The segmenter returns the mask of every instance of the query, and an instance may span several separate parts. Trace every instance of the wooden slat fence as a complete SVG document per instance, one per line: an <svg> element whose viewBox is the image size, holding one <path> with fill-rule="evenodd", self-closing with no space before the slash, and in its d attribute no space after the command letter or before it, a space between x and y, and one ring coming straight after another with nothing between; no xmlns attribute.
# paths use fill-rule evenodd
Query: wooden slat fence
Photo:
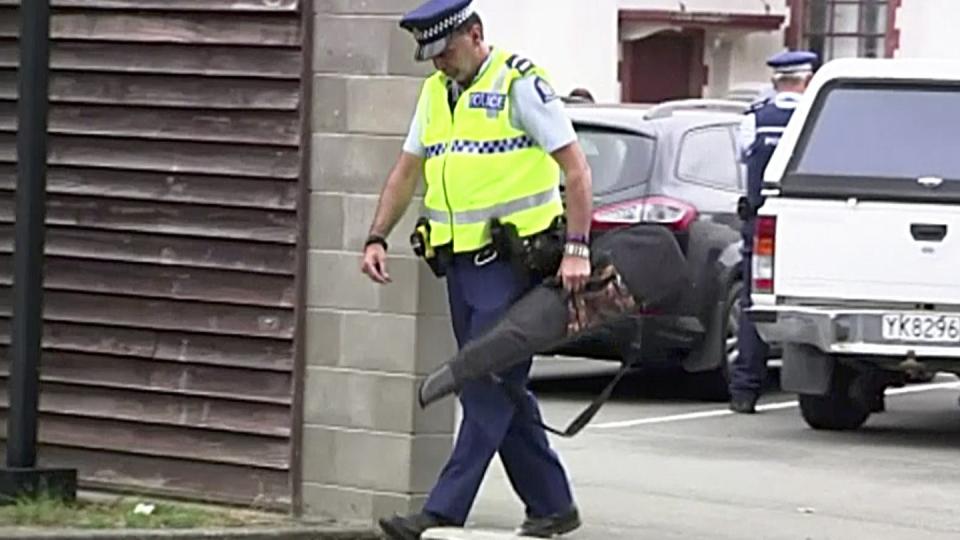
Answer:
<svg viewBox="0 0 960 540"><path fill-rule="evenodd" d="M45 325L40 424L41 460L79 468L82 484L285 507L291 503L291 451L299 199L301 177L303 33L300 0L53 0L51 59ZM6 419L10 303L16 171L18 0L0 0L0 418Z"/></svg>

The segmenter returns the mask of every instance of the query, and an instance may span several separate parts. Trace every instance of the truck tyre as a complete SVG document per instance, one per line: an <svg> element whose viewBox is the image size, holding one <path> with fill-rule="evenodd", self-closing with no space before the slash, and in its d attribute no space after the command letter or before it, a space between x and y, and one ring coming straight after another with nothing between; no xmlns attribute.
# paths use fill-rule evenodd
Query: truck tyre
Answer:
<svg viewBox="0 0 960 540"><path fill-rule="evenodd" d="M870 411L851 397L850 392L856 373L853 369L838 363L835 368L829 391L826 395L799 394L799 403L802 416L808 425L814 429L838 431L843 430L853 430L862 426L870 415Z"/></svg>

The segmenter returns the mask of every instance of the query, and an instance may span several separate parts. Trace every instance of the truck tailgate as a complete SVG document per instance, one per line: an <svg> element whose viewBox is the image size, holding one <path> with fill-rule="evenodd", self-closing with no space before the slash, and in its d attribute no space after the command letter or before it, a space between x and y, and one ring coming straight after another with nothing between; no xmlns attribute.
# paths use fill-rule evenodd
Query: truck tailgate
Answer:
<svg viewBox="0 0 960 540"><path fill-rule="evenodd" d="M960 305L960 206L952 205L875 202L848 202L840 200L796 199L773 197L768 200L760 214L776 216L776 248L774 262L774 293L779 297L856 300Z"/></svg>

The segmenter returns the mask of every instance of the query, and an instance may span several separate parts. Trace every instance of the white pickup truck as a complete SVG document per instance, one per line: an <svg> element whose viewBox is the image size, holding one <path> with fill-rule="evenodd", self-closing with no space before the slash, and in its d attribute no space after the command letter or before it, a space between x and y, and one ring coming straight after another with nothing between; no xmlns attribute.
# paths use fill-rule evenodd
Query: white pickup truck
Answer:
<svg viewBox="0 0 960 540"><path fill-rule="evenodd" d="M758 215L754 247L752 305L747 314L767 341L782 343L784 351L781 386L799 394L802 416L811 427L819 429L855 429L865 423L885 385L901 384L908 374L926 374L944 371L960 374L960 62L895 59L845 59L828 62L818 71L784 133L764 175L765 202Z"/></svg>

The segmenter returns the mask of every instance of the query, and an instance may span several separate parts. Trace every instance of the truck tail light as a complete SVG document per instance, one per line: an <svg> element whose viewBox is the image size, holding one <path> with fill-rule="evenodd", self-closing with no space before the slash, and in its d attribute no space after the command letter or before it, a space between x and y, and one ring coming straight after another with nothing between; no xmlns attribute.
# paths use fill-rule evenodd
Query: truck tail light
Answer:
<svg viewBox="0 0 960 540"><path fill-rule="evenodd" d="M696 208L685 202L667 197L655 196L628 201L598 208L594 212L592 228L596 230L607 230L629 225L644 223L656 223L666 225L676 231L685 231L697 216Z"/></svg>
<svg viewBox="0 0 960 540"><path fill-rule="evenodd" d="M776 216L760 216L756 219L752 260L752 293L772 294L774 290L774 266L776 246Z"/></svg>

